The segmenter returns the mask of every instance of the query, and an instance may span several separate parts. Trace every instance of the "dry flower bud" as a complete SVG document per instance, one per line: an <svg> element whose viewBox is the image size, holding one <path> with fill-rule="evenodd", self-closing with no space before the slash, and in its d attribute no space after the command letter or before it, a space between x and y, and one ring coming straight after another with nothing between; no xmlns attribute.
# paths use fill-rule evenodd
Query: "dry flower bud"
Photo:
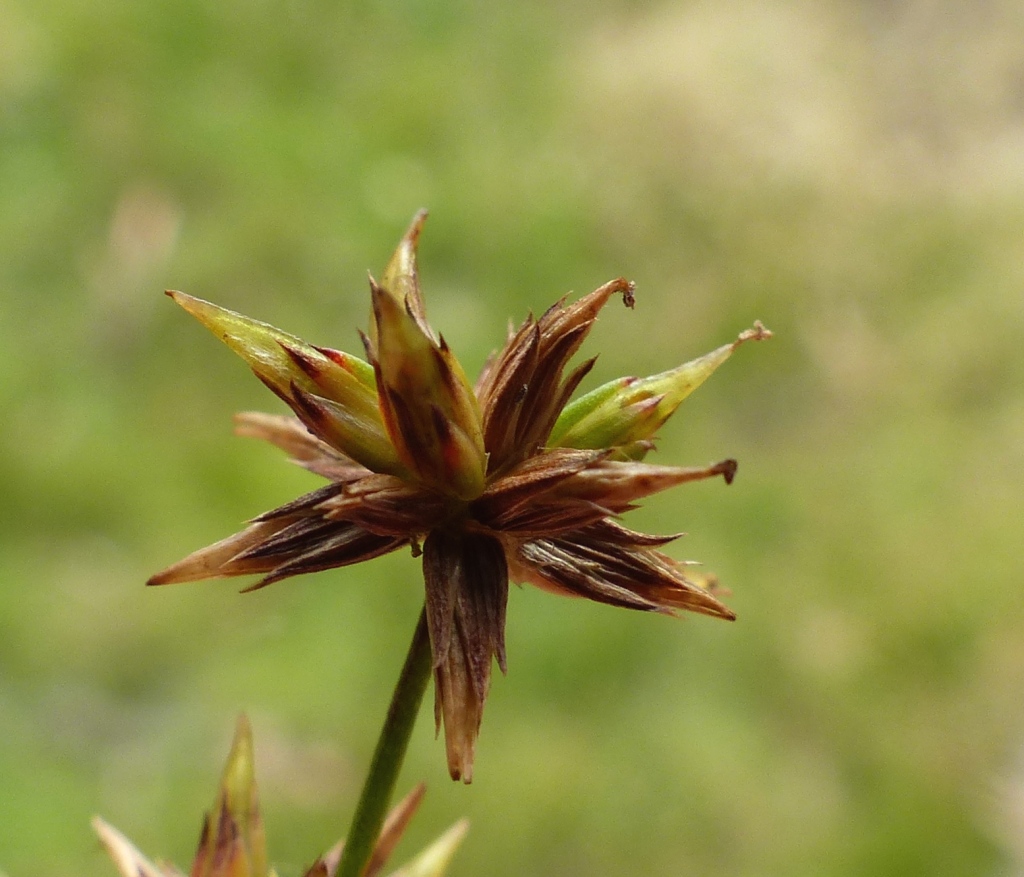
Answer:
<svg viewBox="0 0 1024 877"><path fill-rule="evenodd" d="M505 670L504 635L508 581L529 582L543 589L633 609L671 614L684 610L726 619L735 617L711 588L714 578L693 576L689 565L658 550L675 537L636 533L616 521L643 497L689 481L720 476L730 484L737 468L734 459L695 469L636 463L653 448L653 436L682 401L743 343L772 335L759 322L730 344L672 370L645 378L621 378L569 402L594 359L565 372L604 307L616 293L632 308L634 284L620 277L571 303L562 299L537 318L530 316L488 362L472 390L455 355L427 323L417 264L417 244L426 214L418 213L384 270L380 286L371 280L372 326L364 342L370 362L309 345L285 333L176 292L173 297L247 360L259 377L291 406L300 420L247 413L238 417L238 432L270 441L329 484L260 516L240 532L191 555L152 577L150 585L247 574L263 576L247 591L295 575L359 562L407 546L422 548L427 620L435 680L435 716L444 728L450 776L469 782L494 659ZM330 862L323 860L315 877L331 877Z"/></svg>

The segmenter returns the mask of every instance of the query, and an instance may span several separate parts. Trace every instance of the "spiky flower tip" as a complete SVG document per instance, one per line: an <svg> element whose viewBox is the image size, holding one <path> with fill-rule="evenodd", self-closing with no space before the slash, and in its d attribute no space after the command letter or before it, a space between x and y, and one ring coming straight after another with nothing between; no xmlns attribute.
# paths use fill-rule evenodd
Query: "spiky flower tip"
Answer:
<svg viewBox="0 0 1024 877"><path fill-rule="evenodd" d="M238 720L234 742L226 764L214 810L205 816L197 851L188 877L276 877L276 872L269 867L263 825L260 814L254 772L252 736L248 720L243 714ZM93 819L93 827L123 877L185 877L174 865L149 860L120 832L98 816ZM426 788L420 783L390 812L363 875L373 877L380 874L422 800ZM468 828L468 823L462 819L402 868L393 873L391 877L443 877L449 863ZM305 872L305 877L334 877L343 846L340 842L315 861Z"/></svg>
<svg viewBox="0 0 1024 877"><path fill-rule="evenodd" d="M737 467L732 459L693 469L641 463L659 429L680 403L743 343L772 336L759 321L726 346L650 378L619 378L569 402L594 359L565 372L601 310L615 294L633 307L634 284L619 277L571 304L562 298L538 318L529 316L485 366L473 388L447 344L427 323L417 268L417 242L427 213L418 213L378 281L370 280L372 308L369 336L363 336L367 359L306 343L279 330L179 292L168 294L244 359L260 379L294 411L296 418L247 412L236 416L236 432L277 444L299 464L328 480L325 486L258 517L237 534L194 553L148 580L152 585L228 576L260 574L250 591L291 576L360 562L408 545L422 556L435 684L435 722L444 726L450 776L470 782L476 742L494 659L505 672L504 630L508 580L632 609L673 613L683 609L730 620L735 615L712 594L713 578L701 579L658 549L677 537L644 535L626 528L617 519L641 498L681 483L717 476L731 483Z"/></svg>

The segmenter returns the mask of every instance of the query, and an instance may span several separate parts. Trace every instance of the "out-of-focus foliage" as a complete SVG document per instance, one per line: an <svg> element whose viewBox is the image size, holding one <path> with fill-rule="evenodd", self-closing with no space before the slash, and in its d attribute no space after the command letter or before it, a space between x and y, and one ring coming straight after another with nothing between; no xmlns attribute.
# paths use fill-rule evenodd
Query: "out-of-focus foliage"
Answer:
<svg viewBox="0 0 1024 877"><path fill-rule="evenodd" d="M692 532L675 550L704 560L733 591L736 624L635 615L524 589L509 600L509 676L493 685L472 788L450 784L427 719L417 729L406 772L433 789L399 856L426 845L432 827L467 814L475 826L451 874L739 875L984 874L1024 867L1024 602L1019 549L1024 462L1024 25L1017 4L936 2L469 3L8 0L0 3L0 686L0 866L11 877L110 874L88 822L99 811L155 856L186 859L197 831L174 814L202 810L230 716L244 706L258 729L257 756L277 872L292 877L345 828L423 595L416 563L406 553L239 597L232 582L144 590L146 575L318 482L268 449L230 436L232 411L282 408L237 361L162 296L178 287L334 347L360 352L354 326L367 327L365 269L379 271L415 208L431 207L431 232L420 253L431 318L472 372L512 318L622 274L638 282L637 309L602 320L587 345L602 355L584 390L624 373L654 374L724 342L759 317L777 334L772 344L741 350L666 429L654 463L740 459L736 484L692 484L626 518L637 529Z"/></svg>

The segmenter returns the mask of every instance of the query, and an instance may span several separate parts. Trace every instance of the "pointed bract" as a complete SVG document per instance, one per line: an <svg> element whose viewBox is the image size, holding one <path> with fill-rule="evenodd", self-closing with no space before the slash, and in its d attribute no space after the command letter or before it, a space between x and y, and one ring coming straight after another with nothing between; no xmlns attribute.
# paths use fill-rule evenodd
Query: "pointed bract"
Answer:
<svg viewBox="0 0 1024 877"><path fill-rule="evenodd" d="M469 829L469 822L464 819L456 823L447 831L413 860L392 874L391 877L443 877L454 855Z"/></svg>
<svg viewBox="0 0 1024 877"><path fill-rule="evenodd" d="M222 777L219 795L214 809L208 817L189 877L266 877L268 870L266 843L255 780L253 747L251 729L247 717L243 714L238 719L233 743Z"/></svg>
<svg viewBox="0 0 1024 877"><path fill-rule="evenodd" d="M553 447L586 448L615 448L652 437L684 400L712 374L744 341L769 339L772 333L757 321L753 328L744 331L731 343L671 370L645 378L621 378L601 386L572 403L564 409L553 430L549 442Z"/></svg>
<svg viewBox="0 0 1024 877"><path fill-rule="evenodd" d="M94 830L123 877L168 877L181 874L176 869L158 867L148 860L122 833L98 816L94 816L91 823Z"/></svg>
<svg viewBox="0 0 1024 877"><path fill-rule="evenodd" d="M321 438L351 458L377 472L402 472L401 467L389 441L381 419L372 367L361 359L336 351L314 347L271 326L177 291L168 291L168 295L238 354L264 383L293 408L306 425ZM320 400L328 411L323 420L341 414L338 423L310 423L307 419L310 404L309 400Z"/></svg>
<svg viewBox="0 0 1024 877"><path fill-rule="evenodd" d="M402 462L425 485L463 500L477 497L484 488L486 460L478 405L460 365L443 340L437 343L426 333L407 306L400 305L395 297L371 281L374 319L377 330L376 344L371 346L371 358L375 367L381 408L388 431Z"/></svg>
<svg viewBox="0 0 1024 877"><path fill-rule="evenodd" d="M383 416L395 447L408 468L427 485L462 498L471 498L481 492L486 461L477 402L460 364L443 341L437 337L428 324L418 275L417 246L428 211L419 211L386 266L379 286L371 279L371 333L367 347L376 372Z"/></svg>
<svg viewBox="0 0 1024 877"><path fill-rule="evenodd" d="M424 333L433 338L433 334L427 321L425 307L419 282L417 258L418 240L428 214L427 210L419 210L385 268L381 280L381 288L385 291L401 306L407 309ZM377 326L371 312L371 338L376 340Z"/></svg>
<svg viewBox="0 0 1024 877"><path fill-rule="evenodd" d="M380 834L363 872L363 877L376 877L386 865L421 803L426 791L426 785L421 782L415 787L389 812L381 829Z"/></svg>

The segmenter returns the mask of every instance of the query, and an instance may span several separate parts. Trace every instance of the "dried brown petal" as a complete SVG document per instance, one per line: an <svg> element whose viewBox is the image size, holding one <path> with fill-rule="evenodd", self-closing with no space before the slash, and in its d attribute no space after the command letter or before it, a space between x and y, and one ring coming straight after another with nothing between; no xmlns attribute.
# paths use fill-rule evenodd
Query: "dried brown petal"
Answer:
<svg viewBox="0 0 1024 877"><path fill-rule="evenodd" d="M471 783L475 744L490 683L492 657L505 670L504 633L508 575L504 550L494 538L480 534L433 531L425 541L423 566L426 588L427 618L433 656L435 679L435 720L439 729L443 718L449 771L453 779Z"/></svg>
<svg viewBox="0 0 1024 877"><path fill-rule="evenodd" d="M408 536L380 535L347 521L329 520L316 513L306 514L311 496L336 491L341 486L329 485L251 524L242 531L190 555L150 578L147 585L160 585L214 578L256 574L265 574L263 579L243 590L248 592L295 575L358 563L390 552L409 542Z"/></svg>
<svg viewBox="0 0 1024 877"><path fill-rule="evenodd" d="M304 516L317 516L322 513L321 506L328 500L342 492L346 487L345 483L331 482L278 507L262 514L254 519L255 522L268 521L281 518Z"/></svg>
<svg viewBox="0 0 1024 877"><path fill-rule="evenodd" d="M706 589L683 573L684 564L650 548L634 547L599 540L601 533L585 529L577 533L554 539L537 539L521 543L515 550L511 571L513 578L531 583L543 588L634 609L663 611L686 610L732 620L736 616Z"/></svg>
<svg viewBox="0 0 1024 877"><path fill-rule="evenodd" d="M408 543L408 538L382 535L370 532L356 525L341 521L329 536L320 536L308 549L289 558L286 562L275 565L269 574L255 584L245 588L243 592L250 592L293 576L356 564L390 553Z"/></svg>
<svg viewBox="0 0 1024 877"><path fill-rule="evenodd" d="M557 535L567 532L575 531L605 519L610 515L631 509L628 507L614 512L610 509L588 501L546 496L508 516L503 522L502 533L513 537L515 541L526 539Z"/></svg>
<svg viewBox="0 0 1024 877"><path fill-rule="evenodd" d="M327 518L352 522L372 532L382 535L407 537L425 534L444 519L449 505L445 498L433 492L424 490L388 476L370 476L353 484L341 494L323 503L321 510Z"/></svg>
<svg viewBox="0 0 1024 877"><path fill-rule="evenodd" d="M579 471L559 484L552 494L559 499L585 500L617 513L629 509L636 500L687 482L722 476L727 484L732 483L738 465L734 459L724 460L707 467L683 467L661 466L629 461L616 461L604 459Z"/></svg>
<svg viewBox="0 0 1024 877"><path fill-rule="evenodd" d="M250 525L238 533L193 553L162 571L150 577L146 585L158 585L187 582L233 575L266 572L274 566L263 559L256 559L244 564L239 564L232 573L224 571L232 559L276 534L288 524L288 519L282 520L260 521Z"/></svg>
<svg viewBox="0 0 1024 877"><path fill-rule="evenodd" d="M488 473L491 477L504 472L535 453L544 444L562 408L593 362L580 366L563 384L562 372L588 333L598 313L614 293L621 293L629 306L632 302L633 284L619 277L570 305L560 301L537 320L530 318L511 336L503 350L488 366L477 385L477 393L483 414L484 439L489 454Z"/></svg>
<svg viewBox="0 0 1024 877"><path fill-rule="evenodd" d="M307 428L295 417L254 412L240 412L234 418L236 435L261 439L270 443L285 451L295 463L322 477L340 482L352 480L370 474L369 470L311 434Z"/></svg>
<svg viewBox="0 0 1024 877"><path fill-rule="evenodd" d="M471 509L474 518L493 530L503 530L519 511L530 504L568 478L595 464L606 455L600 451L577 451L559 449L540 454L525 461L505 476L493 481L481 497L472 504Z"/></svg>

